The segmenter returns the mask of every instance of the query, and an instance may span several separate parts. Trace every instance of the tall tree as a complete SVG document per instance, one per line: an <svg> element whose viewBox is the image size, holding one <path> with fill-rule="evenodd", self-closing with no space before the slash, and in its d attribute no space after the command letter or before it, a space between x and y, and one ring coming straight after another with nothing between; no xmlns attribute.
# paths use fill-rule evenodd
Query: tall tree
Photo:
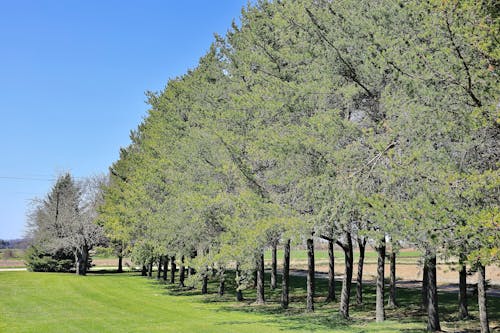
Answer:
<svg viewBox="0 0 500 333"><path fill-rule="evenodd" d="M30 215L29 232L34 245L47 251L53 253L63 250L70 251L75 256L75 270L77 275L86 275L88 268L89 258L89 251L95 246L104 243L104 236L101 228L94 223L97 215L96 209L101 201L100 183L98 181L77 183L70 174L66 173L58 178L50 193L42 200L36 200L33 212Z"/></svg>

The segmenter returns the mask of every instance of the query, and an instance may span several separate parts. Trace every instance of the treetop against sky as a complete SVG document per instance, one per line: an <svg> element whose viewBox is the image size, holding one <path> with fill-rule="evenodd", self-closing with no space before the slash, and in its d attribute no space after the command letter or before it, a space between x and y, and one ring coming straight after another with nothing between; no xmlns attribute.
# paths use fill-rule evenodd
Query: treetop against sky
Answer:
<svg viewBox="0 0 500 333"><path fill-rule="evenodd" d="M88 1L84 3L51 1L27 1L1 2L0 9L0 109L3 125L0 134L2 162L0 166L0 198L2 205L0 216L0 239L22 238L26 217L26 208L33 197L42 197L61 172L69 171L78 178L104 172L118 157L119 148L129 143L129 131L139 123L147 109L144 92L161 90L169 79L184 74L188 69L196 66L198 59L209 49L214 33L225 34L233 19L238 19L244 1L200 1L150 1L132 2L110 1Z"/></svg>

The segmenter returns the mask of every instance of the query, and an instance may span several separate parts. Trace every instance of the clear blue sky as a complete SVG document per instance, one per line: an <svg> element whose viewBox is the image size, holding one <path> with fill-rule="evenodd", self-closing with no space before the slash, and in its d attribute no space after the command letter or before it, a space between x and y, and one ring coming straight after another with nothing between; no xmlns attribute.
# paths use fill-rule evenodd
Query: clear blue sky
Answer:
<svg viewBox="0 0 500 333"><path fill-rule="evenodd" d="M31 0L0 0L0 230L0 239L18 238L24 234L28 204L32 197L41 197L50 190L54 178L61 172L70 171L76 178L106 172L111 163L117 159L119 148L129 144L129 132L137 126L146 113L144 92L148 90L157 91L163 89L168 80L184 73L194 67L210 46L214 33L225 34L234 19L238 19L242 6L246 5L246 0L197 1L177 0L152 1L96 0L89 1Z"/></svg>

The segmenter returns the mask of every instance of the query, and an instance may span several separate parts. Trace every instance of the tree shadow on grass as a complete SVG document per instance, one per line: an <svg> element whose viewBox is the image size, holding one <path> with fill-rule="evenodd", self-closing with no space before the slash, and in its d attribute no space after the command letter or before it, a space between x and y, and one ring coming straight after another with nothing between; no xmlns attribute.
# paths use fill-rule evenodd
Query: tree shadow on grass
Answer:
<svg viewBox="0 0 500 333"><path fill-rule="evenodd" d="M355 321L351 320L346 320L342 318L338 314L326 313L306 313L303 309L293 308L285 310L281 309L279 305L273 304L260 305L250 304L243 306L223 306L216 310L218 312L233 312L264 315L264 319L258 322L266 323L283 327L282 331L313 331L329 329L345 330L349 329ZM240 320L233 322L224 322L224 324L241 324Z"/></svg>
<svg viewBox="0 0 500 333"><path fill-rule="evenodd" d="M119 272L116 270L100 269L98 270L92 270L87 272L87 275L121 275L126 276L124 275L135 276L140 276L142 272L138 271L129 271Z"/></svg>
<svg viewBox="0 0 500 333"><path fill-rule="evenodd" d="M355 332L384 332L388 327L383 325L379 328L371 326L368 330L364 324L375 321L375 286L371 284L364 284L364 304L357 306L355 297L356 286L353 282L351 305L352 320L344 320L338 313L338 302L325 303L325 297L328 286L326 280L316 279L316 285L317 295L315 304L316 312L308 314L305 310L306 299L305 278L300 276L291 276L290 297L290 308L284 311L280 306L281 289L270 290L268 283L269 277L266 273L266 305L258 305L254 304L256 290L251 288L243 291L244 302L235 302L235 295L234 272L228 272L226 279L226 287L227 293L222 297L217 294L218 286L218 279L209 279L208 294L202 295L199 288L180 287L176 284L170 284L154 278L149 279L150 285L156 288L160 286L163 290L163 294L171 296L199 296L192 300L204 304L217 303L222 305L213 311L226 312L253 313L263 315L264 319L258 321L283 328L283 331L294 331L305 330L312 331L334 329ZM423 328L401 328L400 331L407 333L425 332L426 320L426 313L420 308L421 289L397 288L397 301L399 306L393 309L386 308L387 319L403 324L416 324ZM440 317L445 331L452 332L456 331L472 333L477 331L473 325L477 326L477 307L476 298L470 297L469 304L472 319L465 321L460 321L457 316L458 305L457 294L448 292L439 292ZM488 299L490 318L497 321L500 311L500 299L494 299ZM340 295L341 282L337 280L336 287L337 296ZM246 324L244 321L223 322L227 324ZM279 276L278 285L282 284ZM497 326L494 322L493 327Z"/></svg>

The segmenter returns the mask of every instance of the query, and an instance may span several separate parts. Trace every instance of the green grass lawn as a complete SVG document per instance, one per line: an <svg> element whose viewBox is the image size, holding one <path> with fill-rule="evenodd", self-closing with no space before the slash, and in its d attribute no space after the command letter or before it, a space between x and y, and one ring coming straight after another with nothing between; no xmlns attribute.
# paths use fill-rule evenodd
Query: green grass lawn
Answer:
<svg viewBox="0 0 500 333"><path fill-rule="evenodd" d="M305 279L298 277L292 277L292 288L291 309L284 311L279 308L279 290L271 291L267 289L267 306L253 306L254 290L245 291L245 303L237 303L233 301L232 277L228 277L228 294L221 298L215 294L217 286L216 281L210 283L208 296L200 295L197 290L180 290L175 286L159 284L156 280L141 277L136 273L115 274L111 273L92 273L85 277L69 274L18 272L0 272L0 332L199 332L384 332L423 332L425 328L425 318L418 309L419 290L399 290L399 300L402 306L398 309L387 311L388 321L382 324L374 323L374 302L373 287L366 286L365 305L351 307L352 321L342 320L337 313L338 303L325 304L321 297L317 297L317 309L315 313L305 313ZM463 322L455 320L456 294L440 294L443 325L452 331L457 328L477 328L477 320ZM490 314L497 313L492 319L498 322L500 310L498 299L490 300ZM327 281L317 280L318 295L324 294ZM472 314L477 317L477 308L471 306Z"/></svg>

